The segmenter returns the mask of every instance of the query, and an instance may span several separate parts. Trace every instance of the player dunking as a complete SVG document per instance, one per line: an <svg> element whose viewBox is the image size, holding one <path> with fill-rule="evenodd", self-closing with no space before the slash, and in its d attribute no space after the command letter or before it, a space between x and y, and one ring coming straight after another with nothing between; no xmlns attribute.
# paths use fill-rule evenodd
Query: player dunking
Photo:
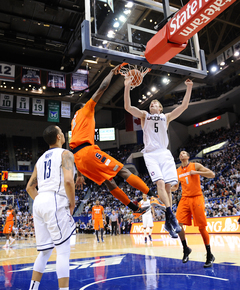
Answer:
<svg viewBox="0 0 240 290"><path fill-rule="evenodd" d="M102 242L104 242L103 235L104 228L103 224L103 220L106 221L104 210L104 209L100 204L99 200L96 200L96 202L95 206L92 207L92 219L94 228L96 233L97 240L99 243L99 238L98 234L99 228L101 233L101 238Z"/></svg>
<svg viewBox="0 0 240 290"><path fill-rule="evenodd" d="M78 170L78 176L76 182L76 186L82 186L84 182L84 175L99 185L103 183L107 186L111 194L118 199L124 204L134 211L135 216L140 215L147 210L150 210L150 207L146 208L140 208L132 202L130 200L126 194L117 186L113 178L118 175L125 179L130 185L149 195L156 195L151 192L146 184L137 176L133 174L121 163L111 156L101 150L98 146L94 144L95 124L95 120L94 116L95 110L95 106L109 85L114 74L117 73L118 67L114 67L105 78L98 89L86 104L77 104L74 109L75 114L73 119L71 128L72 132L72 136L70 146L74 154L75 163Z"/></svg>
<svg viewBox="0 0 240 290"><path fill-rule="evenodd" d="M171 237L176 238L178 237L177 233L181 231L181 229L171 209L172 204L171 185L177 184L177 176L175 164L172 154L167 148L169 142L167 132L169 123L181 115L183 111L187 109L191 94L193 84L191 80L184 81L187 88L187 90L181 105L180 105L171 112L167 114L163 114L163 108L160 102L156 100L151 101L149 109L150 113L144 110L141 110L131 105L130 93L131 81L132 83L131 77L125 77L124 107L127 111L134 116L141 119L141 124L143 131L144 148L142 152L151 180L156 183L158 195L161 200L166 206L166 217L165 228L169 233Z"/></svg>
<svg viewBox="0 0 240 290"><path fill-rule="evenodd" d="M215 258L211 252L209 235L206 230L207 222L205 212L205 208L204 199L201 188L200 180L200 176L208 178L215 178L215 173L209 169L205 167L199 163L193 163L189 162L190 155L185 151L181 151L179 157L181 162L181 166L177 169L178 179L181 184L182 190L182 196L180 201L178 205L176 216L178 220L181 227L184 225L189 225L193 224L191 219L193 216L194 226L198 226L206 248L207 254L206 264L204 264L204 268L211 267L215 259ZM184 254L183 257L182 262L185 263L189 260L189 256L192 251L187 245L183 228L179 234L183 247ZM172 187L172 191L178 190L178 184Z"/></svg>

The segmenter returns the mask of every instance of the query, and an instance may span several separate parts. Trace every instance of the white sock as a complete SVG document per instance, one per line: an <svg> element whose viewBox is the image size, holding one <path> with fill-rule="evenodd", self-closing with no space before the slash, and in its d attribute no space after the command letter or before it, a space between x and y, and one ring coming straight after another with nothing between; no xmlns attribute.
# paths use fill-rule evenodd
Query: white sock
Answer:
<svg viewBox="0 0 240 290"><path fill-rule="evenodd" d="M152 233L152 229L150 227L149 232L150 237Z"/></svg>
<svg viewBox="0 0 240 290"><path fill-rule="evenodd" d="M67 288L59 288L59 290L69 290L69 287L65 287Z"/></svg>
<svg viewBox="0 0 240 290"><path fill-rule="evenodd" d="M147 232L145 228L144 231L144 237L147 237Z"/></svg>
<svg viewBox="0 0 240 290"><path fill-rule="evenodd" d="M38 290L40 282L31 280L31 282L29 290Z"/></svg>
<svg viewBox="0 0 240 290"><path fill-rule="evenodd" d="M6 244L7 245L9 245L9 239L7 239Z"/></svg>

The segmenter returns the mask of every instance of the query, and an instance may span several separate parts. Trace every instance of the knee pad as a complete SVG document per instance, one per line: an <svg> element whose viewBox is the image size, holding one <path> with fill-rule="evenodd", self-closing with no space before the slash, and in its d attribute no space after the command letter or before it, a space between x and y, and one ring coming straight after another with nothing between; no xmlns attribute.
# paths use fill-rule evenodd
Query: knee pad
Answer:
<svg viewBox="0 0 240 290"><path fill-rule="evenodd" d="M36 260L35 261L34 265L33 270L37 272L43 273L46 266L47 262L51 255L53 249L49 249L51 250L41 251L39 254Z"/></svg>

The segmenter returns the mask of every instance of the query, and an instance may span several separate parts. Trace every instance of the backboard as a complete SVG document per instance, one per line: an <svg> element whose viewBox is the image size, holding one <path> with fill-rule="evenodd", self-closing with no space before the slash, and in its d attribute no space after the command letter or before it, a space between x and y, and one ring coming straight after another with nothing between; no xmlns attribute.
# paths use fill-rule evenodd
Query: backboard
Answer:
<svg viewBox="0 0 240 290"><path fill-rule="evenodd" d="M168 0L164 0L163 4L158 2L142 0L127 1L121 0L85 0L85 19L82 24L81 28L81 32L83 59L89 58L93 60L95 56L110 60L116 61L120 63L125 62L168 72L200 78L204 78L207 74L204 51L200 49L197 34L192 37L188 43L187 47L179 54L166 63L160 65L150 64L145 58L144 53L147 43L160 29L159 24L170 15L173 15L179 10L169 6Z"/></svg>

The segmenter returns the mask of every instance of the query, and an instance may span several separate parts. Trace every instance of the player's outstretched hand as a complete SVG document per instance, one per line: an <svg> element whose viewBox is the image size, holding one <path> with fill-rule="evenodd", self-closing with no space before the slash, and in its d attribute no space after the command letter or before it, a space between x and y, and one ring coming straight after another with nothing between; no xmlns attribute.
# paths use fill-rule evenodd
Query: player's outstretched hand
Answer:
<svg viewBox="0 0 240 290"><path fill-rule="evenodd" d="M119 72L119 69L120 65L116 66L116 67L112 69L113 72L116 76Z"/></svg>
<svg viewBox="0 0 240 290"><path fill-rule="evenodd" d="M193 82L189 79L188 78L185 82L185 85L188 86L193 86Z"/></svg>
<svg viewBox="0 0 240 290"><path fill-rule="evenodd" d="M76 180L75 187L75 188L79 190L79 189L83 190L83 185L86 185L85 180L83 176L78 176Z"/></svg>

